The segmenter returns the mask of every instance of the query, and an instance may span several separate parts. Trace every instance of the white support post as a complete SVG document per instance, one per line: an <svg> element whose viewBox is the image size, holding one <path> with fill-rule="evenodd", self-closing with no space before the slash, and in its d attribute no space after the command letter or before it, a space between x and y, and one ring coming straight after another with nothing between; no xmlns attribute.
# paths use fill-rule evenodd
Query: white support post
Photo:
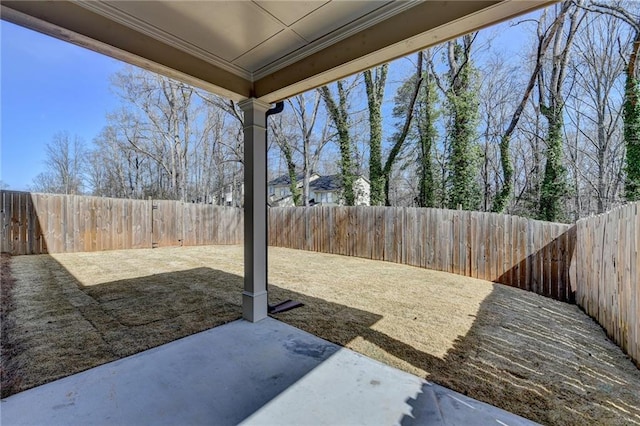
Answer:
<svg viewBox="0 0 640 426"><path fill-rule="evenodd" d="M244 114L244 285L242 309L244 319L251 322L257 322L267 317L268 310L267 291L267 168L266 113L272 105L253 98L238 103Z"/></svg>

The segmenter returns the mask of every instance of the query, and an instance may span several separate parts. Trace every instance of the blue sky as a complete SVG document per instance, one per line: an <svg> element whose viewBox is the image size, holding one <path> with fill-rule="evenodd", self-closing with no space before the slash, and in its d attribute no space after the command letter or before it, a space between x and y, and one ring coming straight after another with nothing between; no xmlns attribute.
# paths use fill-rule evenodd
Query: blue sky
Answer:
<svg viewBox="0 0 640 426"><path fill-rule="evenodd" d="M0 179L13 190L27 190L36 175L44 170L44 147L58 132L67 131L71 136L78 135L88 146L106 123L106 113L115 109L119 103L118 98L109 90L109 77L122 68L124 63L94 52L0 20L0 66L1 120ZM509 56L517 58L524 53L519 51L526 37L524 28L510 28L508 24L503 24L482 33L484 37L495 37L493 43ZM392 84L406 74L401 68L409 67L408 59L401 59L394 65L395 70L390 76L390 84L386 91L385 114L390 114L397 84ZM387 133L392 133L394 128L389 126Z"/></svg>
<svg viewBox="0 0 640 426"><path fill-rule="evenodd" d="M26 190L35 176L43 170L44 153L42 147L61 131L68 131L70 135L79 135L88 145L105 124L105 114L117 106L118 101L109 88L109 77L124 65L120 62L96 53L0 20L1 84L1 180L13 190Z"/></svg>

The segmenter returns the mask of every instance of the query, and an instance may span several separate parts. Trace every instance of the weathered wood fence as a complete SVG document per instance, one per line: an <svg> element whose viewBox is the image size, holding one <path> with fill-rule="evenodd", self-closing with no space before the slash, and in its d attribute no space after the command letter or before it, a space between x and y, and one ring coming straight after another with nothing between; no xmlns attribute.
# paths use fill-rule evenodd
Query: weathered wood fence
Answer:
<svg viewBox="0 0 640 426"><path fill-rule="evenodd" d="M301 207L295 208L271 208L269 218L269 245L360 257L388 261L443 271L507 284L568 302L572 297L569 276L569 264L575 246L568 233L569 225L536 221L514 216L477 212L413 208L357 207Z"/></svg>
<svg viewBox="0 0 640 426"><path fill-rule="evenodd" d="M399 263L454 273L509 285L567 302L576 303L603 326L611 338L640 365L640 203L634 203L602 215L580 220L573 226L489 213L415 208L357 207L273 208L269 210L269 245L353 256ZM17 254L54 253L184 245L239 244L243 242L242 209L169 201L116 199L1 191L2 215L1 250Z"/></svg>
<svg viewBox="0 0 640 426"><path fill-rule="evenodd" d="M576 302L607 331L608 336L615 342L640 366L640 203L633 203L613 210L607 213L579 220L575 225L577 245L576 256L571 268L575 268Z"/></svg>
<svg viewBox="0 0 640 426"><path fill-rule="evenodd" d="M133 200L67 195L33 194L25 192L1 191L2 225L0 247L3 252L9 252L15 255L90 251L187 245L222 244L240 244L243 238L241 209L198 204L182 203L177 201Z"/></svg>
<svg viewBox="0 0 640 426"><path fill-rule="evenodd" d="M489 213L430 209L370 207L350 207L272 208L269 217L269 245L354 256L400 263L475 277L520 288L570 303L576 303L600 324L611 338L640 366L640 203L634 203L601 215L580 220L573 226Z"/></svg>

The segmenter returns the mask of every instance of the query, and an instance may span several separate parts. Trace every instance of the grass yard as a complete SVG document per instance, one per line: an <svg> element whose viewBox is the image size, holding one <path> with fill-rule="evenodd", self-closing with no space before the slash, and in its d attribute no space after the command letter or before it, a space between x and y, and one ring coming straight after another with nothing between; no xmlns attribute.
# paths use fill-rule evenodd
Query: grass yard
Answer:
<svg viewBox="0 0 640 426"><path fill-rule="evenodd" d="M640 372L615 344L609 341L600 327L576 307L530 293L480 280L390 263L279 248L269 248L271 303L289 298L305 302L305 307L277 315L277 319L396 367L543 424L571 425L598 424L640 424ZM241 246L206 246L14 257L10 264L15 284L6 315L10 328L3 331L3 375L14 381L2 384L4 396L240 318L243 266Z"/></svg>

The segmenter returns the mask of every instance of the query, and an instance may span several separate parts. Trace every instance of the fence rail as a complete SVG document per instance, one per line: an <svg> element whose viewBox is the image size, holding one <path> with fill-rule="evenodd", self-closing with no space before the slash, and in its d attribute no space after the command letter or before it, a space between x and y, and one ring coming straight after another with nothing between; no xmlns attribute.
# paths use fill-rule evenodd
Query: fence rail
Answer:
<svg viewBox="0 0 640 426"><path fill-rule="evenodd" d="M368 258L433 269L498 282L578 305L601 324L611 338L640 366L640 203L634 203L598 216L580 220L573 226L489 213L432 209L371 207L347 207L273 208L269 210L269 245ZM1 191L2 215L1 250L15 254L34 254L185 245L238 244L243 242L243 214L241 209L169 201L116 199Z"/></svg>

